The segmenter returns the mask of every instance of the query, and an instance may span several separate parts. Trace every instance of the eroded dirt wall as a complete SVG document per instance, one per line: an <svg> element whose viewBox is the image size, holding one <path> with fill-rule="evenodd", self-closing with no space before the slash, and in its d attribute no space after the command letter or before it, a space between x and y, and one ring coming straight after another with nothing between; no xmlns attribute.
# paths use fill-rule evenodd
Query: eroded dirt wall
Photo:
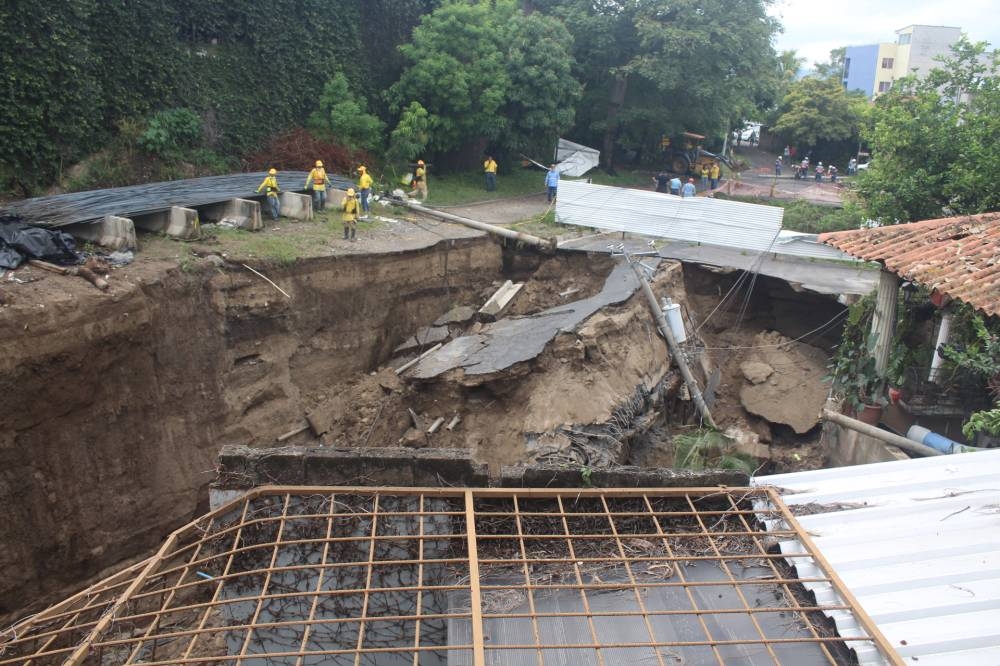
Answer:
<svg viewBox="0 0 1000 666"><path fill-rule="evenodd" d="M218 450L224 443L271 444L276 436L301 422L307 400L354 373L371 368L416 325L426 324L455 303L474 299L500 274L500 248L486 238L441 242L430 248L395 254L314 259L265 271L291 295L291 300L240 267L219 269L204 259L183 271L166 263L134 268L116 275L110 294L100 294L84 281L52 276L18 290L16 303L3 309L0 322L0 502L5 507L0 548L0 622L74 590L114 563L149 552L167 533L197 513L214 470Z"/></svg>

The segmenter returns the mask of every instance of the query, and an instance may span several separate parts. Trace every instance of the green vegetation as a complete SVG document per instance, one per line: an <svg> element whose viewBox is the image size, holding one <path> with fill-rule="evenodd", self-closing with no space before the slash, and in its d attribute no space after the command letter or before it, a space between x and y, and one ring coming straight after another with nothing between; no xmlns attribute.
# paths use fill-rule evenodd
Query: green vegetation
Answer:
<svg viewBox="0 0 1000 666"><path fill-rule="evenodd" d="M785 211L782 223L784 229L806 233L818 234L828 232L862 228L864 220L863 211L858 205L848 202L841 208L811 203L803 200L786 200L772 199L765 202L751 197L727 196L723 194L716 194L717 198L783 207Z"/></svg>
<svg viewBox="0 0 1000 666"><path fill-rule="evenodd" d="M429 191L428 203L438 206L458 205L474 202L502 199L518 196L542 193L545 189L544 182L545 172L536 167L522 168L518 166L508 170L501 167L498 173L498 182L497 191L491 192L485 191L483 174L479 171L439 174L431 170L428 181Z"/></svg>
<svg viewBox="0 0 1000 666"><path fill-rule="evenodd" d="M521 152L545 160L559 134L601 148L609 166L617 155L639 163L656 163L661 136L689 129L706 135L716 147L730 128L774 104L783 69L769 42L780 26L764 12L768 0L750 0L609 5L578 0L542 0L525 7L511 0L467 3L454 0L253 0L239 4L220 0L136 0L130 3L70 0L40 10L23 2L6 3L0 11L0 35L6 47L0 54L7 103L0 110L0 190L28 196L70 176L82 187L202 174L210 168L265 167L272 157L260 152L274 136L289 136L307 124L326 141L350 149L385 150L388 164L400 164L421 157L437 165L436 172L472 168L488 149L502 162L517 160ZM287 167L316 158L272 146Z"/></svg>
<svg viewBox="0 0 1000 666"><path fill-rule="evenodd" d="M756 466L752 458L736 450L735 442L718 431L707 429L699 429L693 431L676 435L671 440L675 446L673 468L697 470L710 469L731 469L753 474Z"/></svg>
<svg viewBox="0 0 1000 666"><path fill-rule="evenodd" d="M342 238L343 226L336 211L322 213L312 222L296 222L283 218L279 220L279 231L269 230L265 234L220 227L215 229L208 235L215 238L224 245L228 254L242 260L258 259L283 265L292 265L297 259L334 254L331 242ZM358 220L358 236L363 239L364 233L379 226L381 222Z"/></svg>
<svg viewBox="0 0 1000 666"><path fill-rule="evenodd" d="M1000 133L1000 56L996 53L985 55L985 43L972 44L964 39L953 47L953 55L923 79L909 77L896 81L888 93L879 97L871 110L870 124L863 133L873 153L872 166L858 179L858 190L870 215L884 224L930 219L951 215L974 214L1000 208L1000 151L995 140Z"/></svg>

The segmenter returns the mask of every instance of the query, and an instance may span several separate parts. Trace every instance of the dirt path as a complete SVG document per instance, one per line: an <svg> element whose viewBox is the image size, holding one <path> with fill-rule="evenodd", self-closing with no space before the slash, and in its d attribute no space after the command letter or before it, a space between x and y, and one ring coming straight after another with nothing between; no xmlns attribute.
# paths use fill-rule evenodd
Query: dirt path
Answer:
<svg viewBox="0 0 1000 666"><path fill-rule="evenodd" d="M548 210L549 206L543 193L532 195L480 202L458 206L439 207L442 211L491 224L506 225L541 216Z"/></svg>

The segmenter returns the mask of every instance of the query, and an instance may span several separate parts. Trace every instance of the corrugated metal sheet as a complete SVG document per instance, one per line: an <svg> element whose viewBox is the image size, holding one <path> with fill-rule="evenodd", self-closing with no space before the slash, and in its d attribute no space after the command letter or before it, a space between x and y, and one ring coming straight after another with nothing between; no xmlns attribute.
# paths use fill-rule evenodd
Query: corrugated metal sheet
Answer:
<svg viewBox="0 0 1000 666"><path fill-rule="evenodd" d="M869 229L821 234L819 240L865 260L883 262L887 268L905 278L962 301L990 315L1000 315L1000 213L992 212L978 215L938 219Z"/></svg>
<svg viewBox="0 0 1000 666"><path fill-rule="evenodd" d="M755 480L756 485L771 484L788 491L782 496L829 563L905 661L925 666L1000 665L1000 450L982 452L761 477ZM813 589L819 602L828 603L834 593L828 585ZM842 634L852 632L853 617L834 617ZM876 653L859 654L862 664L884 664ZM791 540L780 543L783 552L801 552L801 543ZM812 564L799 563L798 576L810 577Z"/></svg>
<svg viewBox="0 0 1000 666"><path fill-rule="evenodd" d="M786 230L781 230L772 251L777 254L840 261L859 262L855 257L831 246L818 242L818 235Z"/></svg>
<svg viewBox="0 0 1000 666"><path fill-rule="evenodd" d="M648 191L590 184L582 182L563 181L559 184L555 218L560 223L613 231L624 231L665 238L758 251L772 251L781 225L784 210L779 207L720 200L704 197L684 198Z"/></svg>

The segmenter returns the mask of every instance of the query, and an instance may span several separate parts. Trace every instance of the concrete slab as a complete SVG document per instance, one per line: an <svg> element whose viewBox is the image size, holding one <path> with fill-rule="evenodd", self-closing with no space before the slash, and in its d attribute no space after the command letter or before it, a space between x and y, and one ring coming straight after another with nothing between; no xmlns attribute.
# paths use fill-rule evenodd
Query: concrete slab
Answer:
<svg viewBox="0 0 1000 666"><path fill-rule="evenodd" d="M394 353L398 354L403 352L425 348L444 341L449 337L450 333L447 326L435 326L431 327L421 327L416 333L394 349Z"/></svg>
<svg viewBox="0 0 1000 666"><path fill-rule="evenodd" d="M284 192L280 195L281 215L293 219L312 220L314 216L312 197L308 195L291 192Z"/></svg>
<svg viewBox="0 0 1000 666"><path fill-rule="evenodd" d="M100 222L72 224L64 229L76 238L99 245L112 250L135 250L137 246L135 227L132 219L122 217L107 215Z"/></svg>
<svg viewBox="0 0 1000 666"><path fill-rule="evenodd" d="M156 233L162 233L166 235L184 239L192 239L200 236L200 226L198 212L193 209L175 206L168 210L132 218L136 227L144 231Z"/></svg>
<svg viewBox="0 0 1000 666"><path fill-rule="evenodd" d="M506 319L484 326L480 332L455 339L421 361L407 374L412 378L430 379L452 369L463 369L467 379L473 375L487 376L536 357L560 331L571 331L597 311L607 306L625 302L639 287L634 271L622 260L617 264L608 277L601 292L589 298L551 308L530 316ZM646 263L655 265L659 261L655 259Z"/></svg>
<svg viewBox="0 0 1000 666"><path fill-rule="evenodd" d="M510 304L523 287L525 283L513 283L508 279L490 298L478 312L485 320L490 321L497 319Z"/></svg>
<svg viewBox="0 0 1000 666"><path fill-rule="evenodd" d="M435 326L441 326L449 324L461 324L469 321L475 316L477 309L472 306L458 306L453 308L433 322Z"/></svg>
<svg viewBox="0 0 1000 666"><path fill-rule="evenodd" d="M198 208L201 221L221 222L227 221L239 228L251 231L258 231L264 228L261 215L261 206L259 202L247 199L234 198L228 201L204 206Z"/></svg>
<svg viewBox="0 0 1000 666"><path fill-rule="evenodd" d="M878 278L878 270L861 263L852 264L817 260L807 260L770 253L753 252L724 247L675 241L657 242L659 256L685 262L750 271L785 280L793 285L819 293L833 295L843 294L866 295L874 289ZM608 244L623 242L619 234L602 234L583 238L567 240L559 246L559 250L609 253ZM647 239L632 238L624 241L629 251L640 252L651 251Z"/></svg>

